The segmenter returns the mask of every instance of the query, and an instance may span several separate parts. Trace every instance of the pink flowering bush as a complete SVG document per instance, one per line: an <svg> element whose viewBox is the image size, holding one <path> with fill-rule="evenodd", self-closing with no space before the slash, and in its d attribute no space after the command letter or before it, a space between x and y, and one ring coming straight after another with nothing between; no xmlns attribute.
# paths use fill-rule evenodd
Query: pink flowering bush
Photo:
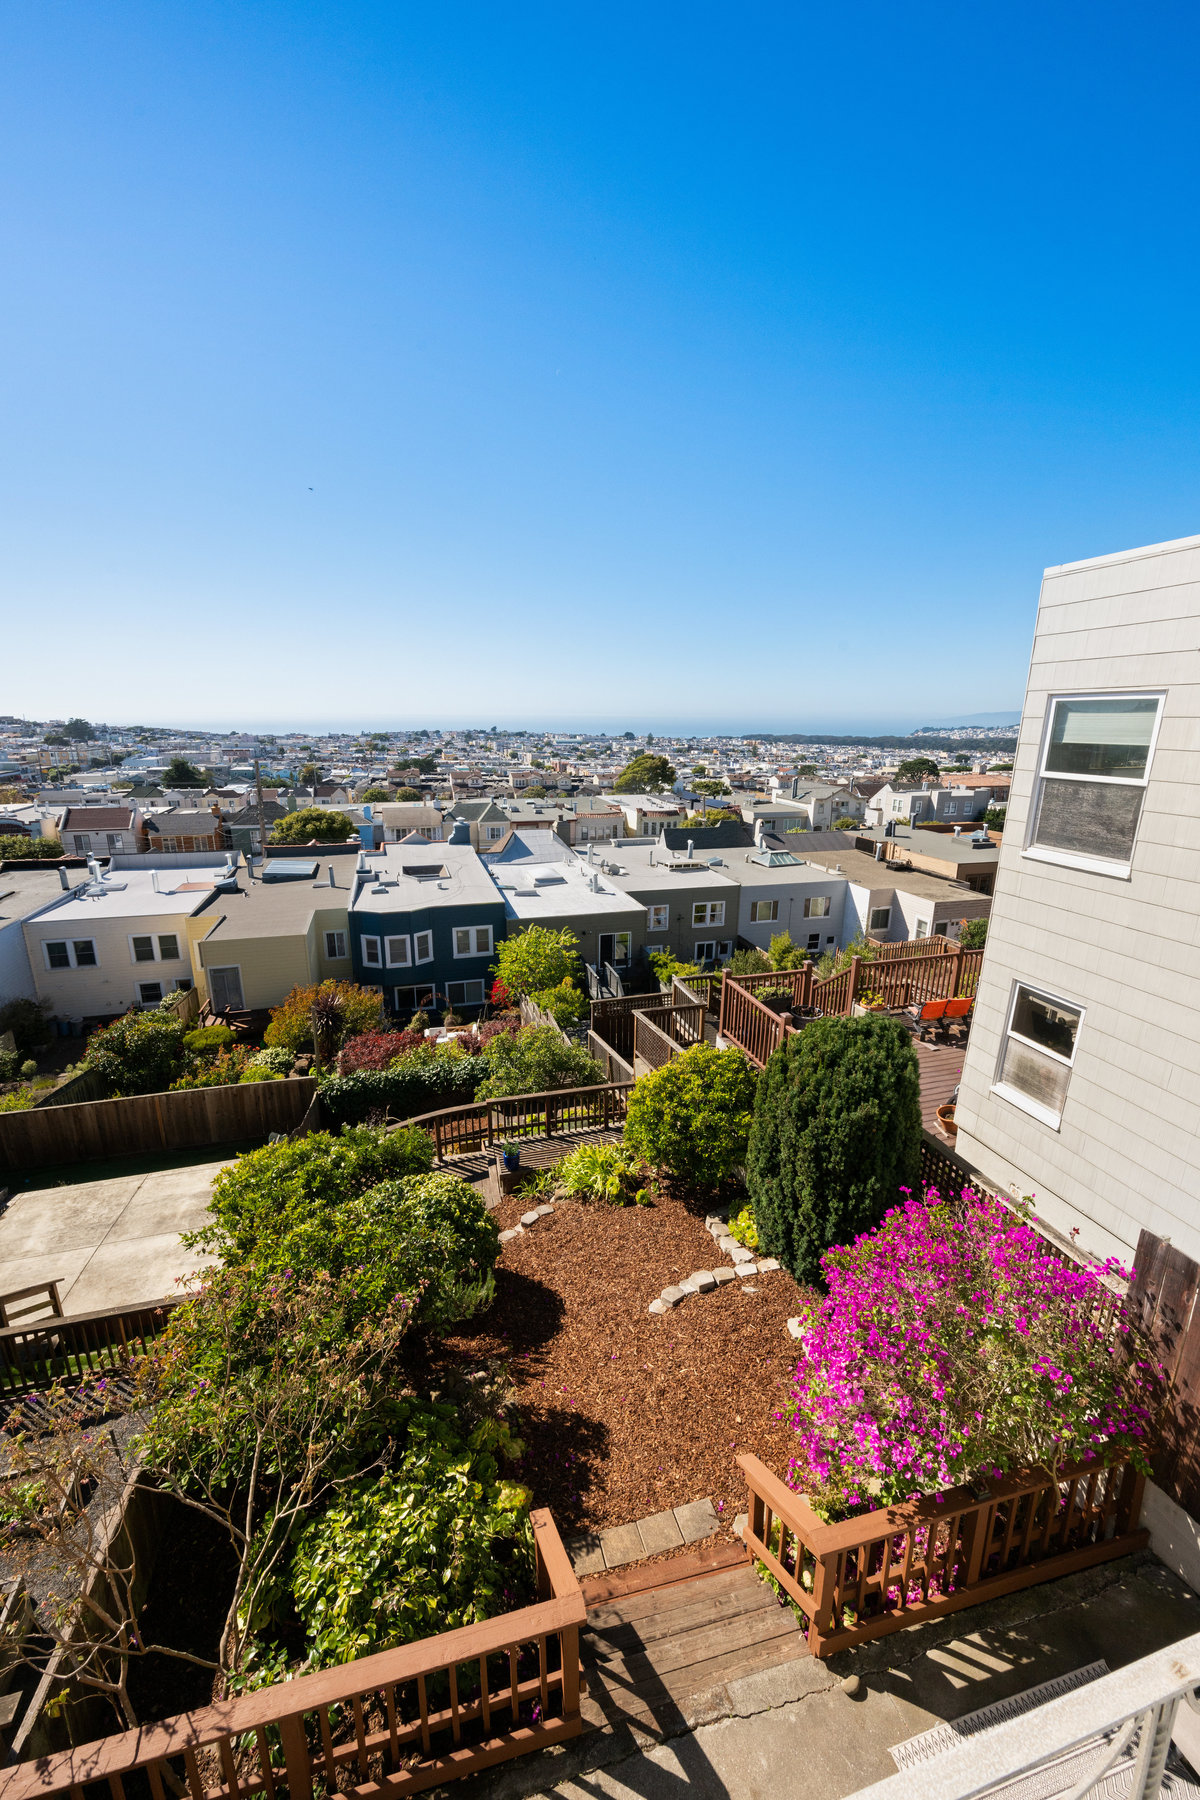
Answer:
<svg viewBox="0 0 1200 1800"><path fill-rule="evenodd" d="M1109 1325L1096 1323L1097 1308L1113 1296L1100 1277L1128 1275L1114 1261L1093 1272L1058 1259L1023 1216L968 1189L951 1205L932 1190L888 1213L878 1228L821 1258L828 1294L812 1296L803 1321L790 1407L797 1445L787 1476L825 1517L839 1517L978 1479L1125 1451L1144 1469L1162 1379L1124 1302Z"/></svg>

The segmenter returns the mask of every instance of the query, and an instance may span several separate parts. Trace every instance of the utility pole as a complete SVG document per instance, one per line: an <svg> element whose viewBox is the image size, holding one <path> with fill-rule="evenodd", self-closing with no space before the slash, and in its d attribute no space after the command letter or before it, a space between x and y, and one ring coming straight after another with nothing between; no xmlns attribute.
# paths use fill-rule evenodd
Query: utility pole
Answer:
<svg viewBox="0 0 1200 1800"><path fill-rule="evenodd" d="M265 864L267 839L264 800L259 757L254 758L254 771L260 844L260 880Z"/></svg>

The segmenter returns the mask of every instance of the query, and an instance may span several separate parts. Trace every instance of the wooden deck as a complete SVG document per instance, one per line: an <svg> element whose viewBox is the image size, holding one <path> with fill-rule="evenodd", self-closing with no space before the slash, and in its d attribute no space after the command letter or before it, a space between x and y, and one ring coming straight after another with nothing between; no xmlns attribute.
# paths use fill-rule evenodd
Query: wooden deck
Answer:
<svg viewBox="0 0 1200 1800"><path fill-rule="evenodd" d="M615 1727L628 1722L653 1735L677 1732L687 1715L689 1703L730 1681L810 1656L791 1609L782 1605L747 1563L591 1605L581 1647L588 1689L582 1708L586 1725ZM671 1563L657 1566L668 1580Z"/></svg>
<svg viewBox="0 0 1200 1800"><path fill-rule="evenodd" d="M922 1122L925 1128L941 1140L946 1141L936 1119L936 1107L950 1102L960 1079L965 1057L965 1043L940 1044L922 1041L914 1036L913 1041L920 1067L920 1091Z"/></svg>
<svg viewBox="0 0 1200 1800"><path fill-rule="evenodd" d="M523 1171L538 1171L551 1167L581 1143L617 1142L622 1137L618 1128L557 1134L549 1138L521 1140L521 1167ZM491 1153L481 1150L447 1158L445 1167L472 1184L487 1180Z"/></svg>

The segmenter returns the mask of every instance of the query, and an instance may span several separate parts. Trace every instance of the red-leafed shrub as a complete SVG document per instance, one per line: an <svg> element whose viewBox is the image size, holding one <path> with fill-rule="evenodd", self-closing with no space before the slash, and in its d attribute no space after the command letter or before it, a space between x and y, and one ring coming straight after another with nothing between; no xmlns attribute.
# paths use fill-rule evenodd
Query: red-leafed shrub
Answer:
<svg viewBox="0 0 1200 1800"><path fill-rule="evenodd" d="M503 980L497 977L493 982L489 997L491 1004L495 1007L509 1007L512 1003L512 996Z"/></svg>
<svg viewBox="0 0 1200 1800"><path fill-rule="evenodd" d="M476 1029L475 1037L479 1050L484 1049L499 1037L507 1035L514 1035L522 1029L523 1022L519 1012L511 1012L480 1024ZM469 1039L460 1039L473 1048Z"/></svg>
<svg viewBox="0 0 1200 1800"><path fill-rule="evenodd" d="M349 1040L343 1048L339 1061L340 1074L346 1075L362 1070L385 1070L399 1057L410 1053L424 1043L423 1033L411 1031L365 1033Z"/></svg>

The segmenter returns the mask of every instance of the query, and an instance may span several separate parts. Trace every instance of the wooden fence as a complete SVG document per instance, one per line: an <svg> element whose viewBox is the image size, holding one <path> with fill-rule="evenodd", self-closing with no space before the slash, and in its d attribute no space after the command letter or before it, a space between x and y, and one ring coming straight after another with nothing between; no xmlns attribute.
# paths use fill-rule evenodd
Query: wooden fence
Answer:
<svg viewBox="0 0 1200 1800"><path fill-rule="evenodd" d="M397 1797L423 1791L580 1734L579 1632L587 1617L580 1589L548 1511L532 1512L539 1601L497 1618L304 1676L8 1769L4 1800L133 1800L134 1795L189 1791L192 1800L220 1800L261 1794L272 1800L313 1800L314 1793L348 1789Z"/></svg>
<svg viewBox="0 0 1200 1800"><path fill-rule="evenodd" d="M633 1064L621 1056L601 1037L593 1030L589 1030L587 1047L590 1055L599 1063L609 1084L618 1083L631 1083L634 1079Z"/></svg>
<svg viewBox="0 0 1200 1800"><path fill-rule="evenodd" d="M267 1138L273 1131L288 1133L301 1121L317 1088L312 1077L290 1077L284 1080L239 1084L62 1105L49 1110L36 1109L0 1114L0 1169L21 1170L88 1160L166 1152Z"/></svg>
<svg viewBox="0 0 1200 1800"><path fill-rule="evenodd" d="M882 998L885 1010L896 1010L940 998L973 996L977 986L984 951L955 948L940 954L923 949L907 958L869 959L854 957L845 971L817 980L808 962L801 969L723 978L719 1032L729 1042L739 1045L759 1068L795 1027L757 998L757 989L788 987L792 993L792 1011L811 1011L823 1016L850 1014L856 999L868 994Z"/></svg>
<svg viewBox="0 0 1200 1800"><path fill-rule="evenodd" d="M36 1101L35 1108L54 1107L91 1101L104 1097L105 1081L94 1069L86 1068L79 1073L71 1077Z"/></svg>
<svg viewBox="0 0 1200 1800"><path fill-rule="evenodd" d="M514 1096L440 1110L403 1121L405 1128L419 1127L432 1135L438 1160L479 1151L507 1141L607 1129L623 1122L632 1082L617 1082L601 1085Z"/></svg>
<svg viewBox="0 0 1200 1800"><path fill-rule="evenodd" d="M1141 1326L1149 1333L1172 1389L1172 1404L1154 1461L1154 1480L1192 1516L1200 1515L1200 1316L1200 1265L1166 1241L1143 1229L1137 1245L1132 1302Z"/></svg>
<svg viewBox="0 0 1200 1800"><path fill-rule="evenodd" d="M663 1005L656 1009L644 1009L634 1014L634 1067L640 1060L651 1070L660 1067L681 1051L703 1041L707 1009L698 1002L678 1005Z"/></svg>
<svg viewBox="0 0 1200 1800"><path fill-rule="evenodd" d="M0 1394L10 1397L42 1388L61 1376L104 1375L126 1368L133 1357L145 1354L150 1340L162 1330L179 1299L173 1297L113 1311L50 1318L0 1329Z"/></svg>
<svg viewBox="0 0 1200 1800"><path fill-rule="evenodd" d="M602 1039L627 1063L632 1062L633 1050L634 1017L638 1011L662 1008L665 1002L664 993L658 992L593 1001L591 1007L590 1030Z"/></svg>
<svg viewBox="0 0 1200 1800"><path fill-rule="evenodd" d="M806 1502L752 1455L738 1455L749 1489L749 1518L743 1534L746 1545L808 1622L808 1646L819 1658L945 1614L1139 1550L1150 1535L1138 1525L1145 1479L1128 1461L1068 1465L1055 1475L1043 1470L948 1491L940 1501L924 1498L831 1525L821 1521Z"/></svg>

